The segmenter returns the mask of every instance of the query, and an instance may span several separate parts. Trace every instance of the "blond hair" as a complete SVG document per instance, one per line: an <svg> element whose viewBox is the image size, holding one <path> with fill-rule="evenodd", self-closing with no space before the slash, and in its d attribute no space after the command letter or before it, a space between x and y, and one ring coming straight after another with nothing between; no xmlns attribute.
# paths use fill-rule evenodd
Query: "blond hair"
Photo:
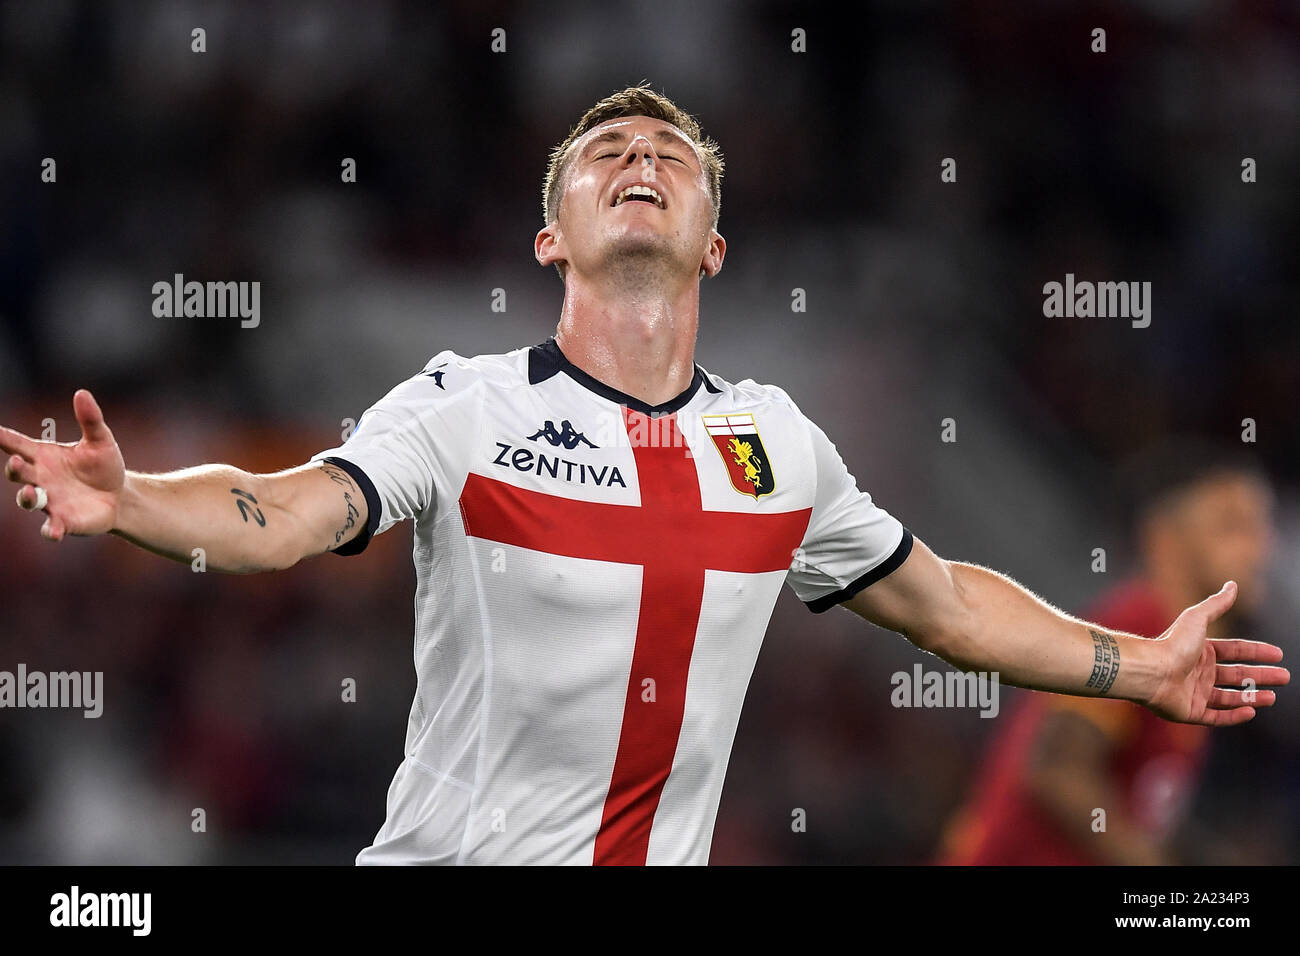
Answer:
<svg viewBox="0 0 1300 956"><path fill-rule="evenodd" d="M564 189L564 177L567 171L572 146L591 129L609 120L631 116L644 116L670 123L682 132L695 146L708 182L713 209L713 227L717 227L721 203L721 183L724 167L724 160L718 144L704 134L698 122L665 96L652 90L644 83L606 96L585 112L564 140L551 150L543 191L543 213L545 226L556 221Z"/></svg>

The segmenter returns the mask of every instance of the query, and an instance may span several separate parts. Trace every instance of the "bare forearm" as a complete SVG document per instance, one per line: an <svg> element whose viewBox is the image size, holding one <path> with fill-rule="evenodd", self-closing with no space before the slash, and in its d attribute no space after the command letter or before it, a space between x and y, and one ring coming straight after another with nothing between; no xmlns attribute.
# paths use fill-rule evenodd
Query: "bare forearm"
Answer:
<svg viewBox="0 0 1300 956"><path fill-rule="evenodd" d="M264 476L254 475L232 466L213 464L160 475L147 475L128 471L112 533L150 551L183 563L192 563L200 548L208 568L231 573L249 573L288 567L297 561L292 548L294 537L293 519L273 501L270 487Z"/></svg>
<svg viewBox="0 0 1300 956"><path fill-rule="evenodd" d="M962 608L961 625L927 648L963 670L996 671L1004 684L1082 696L1101 696L1146 702L1158 686L1160 678L1151 640L1093 625L1055 609L1006 576L974 565L949 561L955 588Z"/></svg>
<svg viewBox="0 0 1300 956"><path fill-rule="evenodd" d="M942 560L917 539L905 561L882 579L861 590L842 604L869 621L903 634L914 643L964 670L995 672L1005 683L1066 694L1128 699L1141 704L1167 720L1225 727L1253 719L1257 708L1273 705L1277 693L1255 687L1279 687L1289 682L1289 671L1276 665L1284 656L1280 647L1262 642L1208 639L1207 628L1233 604L1237 591L1233 581L1192 607L1185 608L1159 638L1149 639L1089 624L1053 608L1005 576L979 566Z"/></svg>

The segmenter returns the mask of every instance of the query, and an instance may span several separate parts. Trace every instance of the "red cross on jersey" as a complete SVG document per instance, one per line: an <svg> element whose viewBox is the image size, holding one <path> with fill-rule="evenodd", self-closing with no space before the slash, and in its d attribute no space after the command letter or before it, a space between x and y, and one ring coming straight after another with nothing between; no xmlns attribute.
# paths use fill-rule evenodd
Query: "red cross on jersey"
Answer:
<svg viewBox="0 0 1300 956"><path fill-rule="evenodd" d="M911 549L911 533L856 486L831 442L778 387L725 382L698 367L687 391L654 408L600 383L569 363L552 339L534 348L468 359L444 351L366 412L345 445L317 454L347 470L368 497L369 525L337 553L354 554L398 520L415 519L417 689L408 726L405 756L390 786L386 822L357 863L706 863L725 772L745 693L769 618L783 581L815 612L835 606L901 565Z"/></svg>

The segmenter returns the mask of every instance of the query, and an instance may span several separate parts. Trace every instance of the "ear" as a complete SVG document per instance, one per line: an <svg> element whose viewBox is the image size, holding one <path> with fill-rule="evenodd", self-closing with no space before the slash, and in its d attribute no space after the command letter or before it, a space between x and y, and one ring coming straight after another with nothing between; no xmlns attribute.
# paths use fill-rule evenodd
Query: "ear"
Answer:
<svg viewBox="0 0 1300 956"><path fill-rule="evenodd" d="M551 223L538 232L535 238L535 257L541 266L548 266L560 262L567 262L567 250L565 249L564 238L557 221Z"/></svg>
<svg viewBox="0 0 1300 956"><path fill-rule="evenodd" d="M704 275L711 278L717 275L721 271L726 249L726 241L717 231L710 229L710 239L701 263L701 269Z"/></svg>

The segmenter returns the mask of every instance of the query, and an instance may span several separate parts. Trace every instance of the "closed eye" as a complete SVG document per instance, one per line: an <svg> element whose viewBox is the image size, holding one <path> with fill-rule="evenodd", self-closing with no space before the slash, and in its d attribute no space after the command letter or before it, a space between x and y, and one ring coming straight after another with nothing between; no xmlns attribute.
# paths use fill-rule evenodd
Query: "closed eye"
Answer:
<svg viewBox="0 0 1300 956"><path fill-rule="evenodd" d="M609 153L601 154L593 158L597 161L609 158L617 158L621 155L620 153L609 152ZM685 166L685 161L676 156L660 154L660 158L673 161Z"/></svg>

